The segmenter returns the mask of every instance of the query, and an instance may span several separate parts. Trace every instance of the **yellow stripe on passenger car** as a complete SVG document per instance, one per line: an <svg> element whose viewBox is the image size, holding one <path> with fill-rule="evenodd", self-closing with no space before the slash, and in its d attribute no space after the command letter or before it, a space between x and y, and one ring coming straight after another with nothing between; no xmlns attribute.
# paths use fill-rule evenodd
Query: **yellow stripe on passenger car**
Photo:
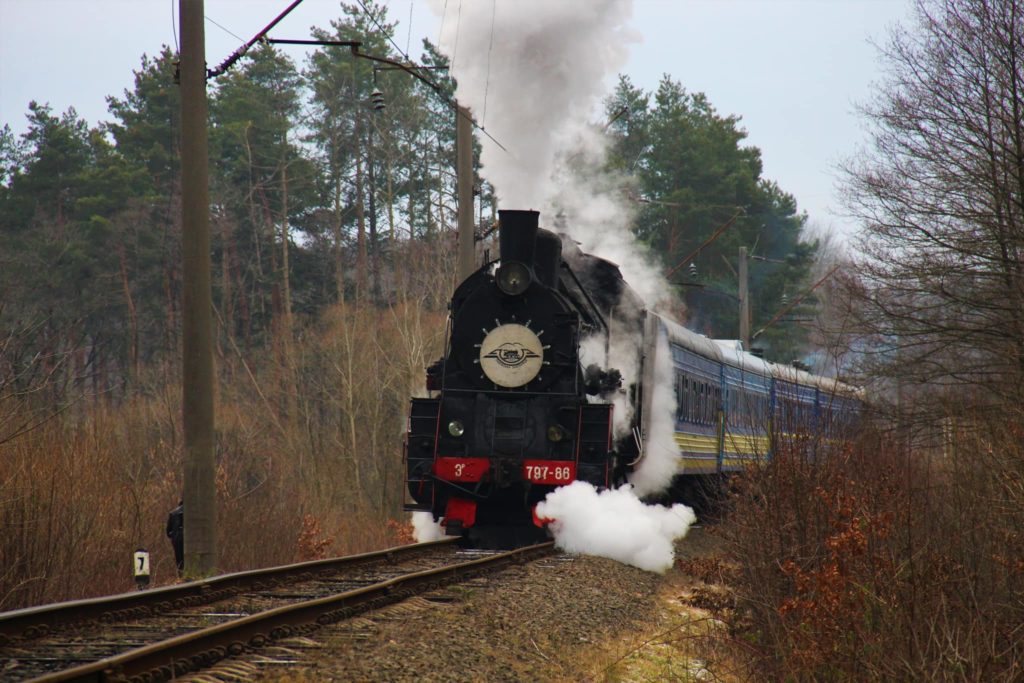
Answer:
<svg viewBox="0 0 1024 683"><path fill-rule="evenodd" d="M679 464L681 473L695 474L700 473L712 473L718 470L718 435L706 435L678 432L674 432L674 439L681 453ZM745 464L761 459L769 452L770 440L769 436L728 433L724 434L724 449L722 467L728 469L740 468Z"/></svg>
<svg viewBox="0 0 1024 683"><path fill-rule="evenodd" d="M679 462L677 470L677 474L693 474L714 473L718 470L717 455L706 459L684 457Z"/></svg>
<svg viewBox="0 0 1024 683"><path fill-rule="evenodd" d="M732 454L743 455L764 456L769 452L770 440L768 436L748 435L744 434L726 433L725 438L725 445L724 449L727 455Z"/></svg>
<svg viewBox="0 0 1024 683"><path fill-rule="evenodd" d="M679 432L674 432L675 441L680 450L684 452L713 454L717 456L717 437L713 436L695 434Z"/></svg>

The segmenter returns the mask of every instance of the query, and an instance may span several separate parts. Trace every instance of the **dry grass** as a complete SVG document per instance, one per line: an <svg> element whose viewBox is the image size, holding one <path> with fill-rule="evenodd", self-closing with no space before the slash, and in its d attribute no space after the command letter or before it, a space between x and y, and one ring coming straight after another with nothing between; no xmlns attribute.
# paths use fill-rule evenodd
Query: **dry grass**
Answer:
<svg viewBox="0 0 1024 683"><path fill-rule="evenodd" d="M89 421L71 425L54 420L0 447L0 478L2 482L0 552L0 608L8 608L105 592L118 592L132 588L131 554L139 547L152 551L153 579L161 583L173 578L173 557L162 531L167 512L178 502L174 477L166 476L176 461L173 437L162 433L158 401L128 405L116 411L98 407Z"/></svg>
<svg viewBox="0 0 1024 683"><path fill-rule="evenodd" d="M616 682L625 681L708 681L730 682L747 680L744 661L739 660L730 646L728 625L733 611L733 597L724 584L725 577L735 570L720 555L721 541L706 529L681 540L676 550L682 555L660 585L653 615L640 629L620 633L587 649L579 660L580 668L573 680Z"/></svg>
<svg viewBox="0 0 1024 683"><path fill-rule="evenodd" d="M403 471L401 445L409 397L421 382L423 369L439 352L444 317L408 300L388 307L339 306L296 341L247 358L228 347L220 358L221 380L216 404L219 571L232 571L386 547L408 539L400 524L387 522L401 516ZM167 516L181 496L183 468L179 386L157 382L118 402L91 399L0 446L0 610L134 589L131 554L140 547L150 550L154 585L176 581L172 549L163 532ZM0 400L0 410L14 409Z"/></svg>

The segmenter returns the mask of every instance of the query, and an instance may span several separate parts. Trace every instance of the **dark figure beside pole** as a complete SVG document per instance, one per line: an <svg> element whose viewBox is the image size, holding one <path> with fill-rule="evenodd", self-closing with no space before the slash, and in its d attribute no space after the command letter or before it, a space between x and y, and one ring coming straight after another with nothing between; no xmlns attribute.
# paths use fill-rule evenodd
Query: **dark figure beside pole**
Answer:
<svg viewBox="0 0 1024 683"><path fill-rule="evenodd" d="M179 501L178 506L173 509L169 514L166 527L166 534L172 544L174 552L178 575L181 576L184 569L184 522L183 501Z"/></svg>

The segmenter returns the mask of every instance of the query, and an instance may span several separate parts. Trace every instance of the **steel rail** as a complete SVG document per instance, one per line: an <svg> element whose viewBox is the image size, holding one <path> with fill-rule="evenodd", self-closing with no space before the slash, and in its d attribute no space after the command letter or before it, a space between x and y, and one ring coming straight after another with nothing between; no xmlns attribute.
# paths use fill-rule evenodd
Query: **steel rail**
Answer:
<svg viewBox="0 0 1024 683"><path fill-rule="evenodd" d="M57 603L0 613L0 647L16 638L34 638L46 635L59 628L93 620L112 621L119 618L137 618L180 607L198 605L224 598L261 583L283 580L302 575L312 576L349 567L363 563L394 561L458 542L456 537L432 542L393 547L385 550L327 559L233 573L175 585L116 595Z"/></svg>
<svg viewBox="0 0 1024 683"><path fill-rule="evenodd" d="M33 683L137 681L151 683L167 680L209 666L226 657L238 655L250 648L259 648L271 641L305 633L325 625L348 618L358 613L408 598L415 594L503 567L508 564L524 562L550 553L555 546L550 541L488 557L428 570L422 570L335 595L276 608L158 642L98 661L33 679Z"/></svg>

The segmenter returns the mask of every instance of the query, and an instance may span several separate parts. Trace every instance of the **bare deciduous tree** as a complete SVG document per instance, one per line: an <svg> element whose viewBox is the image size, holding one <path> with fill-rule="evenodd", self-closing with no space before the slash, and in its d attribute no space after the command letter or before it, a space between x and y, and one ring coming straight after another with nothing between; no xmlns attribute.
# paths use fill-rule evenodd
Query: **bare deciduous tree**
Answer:
<svg viewBox="0 0 1024 683"><path fill-rule="evenodd" d="M973 387L1001 400L1020 401L1024 380L1024 75L1024 0L916 0L916 31L895 30L882 52L888 77L875 101L863 109L871 125L871 148L846 166L848 209L863 222L858 282L848 290L856 302L873 369L909 385Z"/></svg>

